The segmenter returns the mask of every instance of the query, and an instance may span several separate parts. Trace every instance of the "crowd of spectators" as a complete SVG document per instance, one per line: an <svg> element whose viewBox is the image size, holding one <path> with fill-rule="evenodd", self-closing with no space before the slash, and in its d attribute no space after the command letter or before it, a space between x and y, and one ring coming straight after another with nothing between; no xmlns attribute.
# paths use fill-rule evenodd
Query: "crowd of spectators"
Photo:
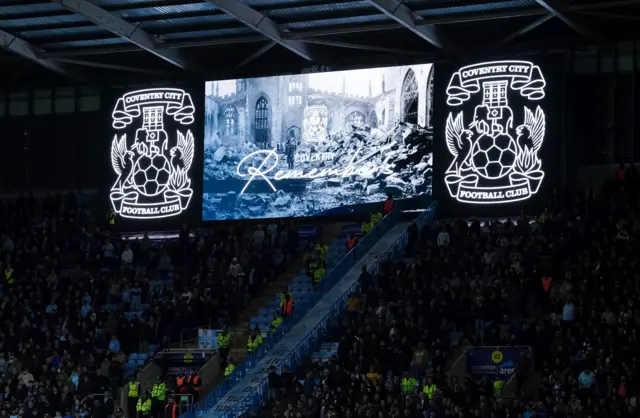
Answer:
<svg viewBox="0 0 640 418"><path fill-rule="evenodd" d="M295 255L299 237L294 224L275 220L264 227L238 223L211 231L191 231L185 226L176 240L154 241L146 235L139 240L123 238L98 214L88 209L78 196L49 196L41 202L28 198L0 202L0 271L2 275L0 290L0 389L2 393L0 416L19 417L98 417L119 416L112 395L125 380L128 353L148 352L149 346L167 343L182 330L208 324L232 323L251 297L278 275Z"/></svg>
<svg viewBox="0 0 640 418"><path fill-rule="evenodd" d="M640 223L640 198L637 173L631 168L618 181L606 184L602 194L555 192L543 214L489 222L455 220L427 225L420 231L412 224L406 257L386 264L378 278L363 270L360 280L361 292L348 300L349 311L324 341L340 343L336 353L327 363L313 362L310 358L293 373L286 369L279 375L272 369L269 379L269 398L258 415L276 418L385 417L582 418L637 417L639 381L637 376L640 278L638 266ZM511 390L494 384L494 378L448 373L455 360L471 346L530 346L532 355L522 355L515 364Z"/></svg>

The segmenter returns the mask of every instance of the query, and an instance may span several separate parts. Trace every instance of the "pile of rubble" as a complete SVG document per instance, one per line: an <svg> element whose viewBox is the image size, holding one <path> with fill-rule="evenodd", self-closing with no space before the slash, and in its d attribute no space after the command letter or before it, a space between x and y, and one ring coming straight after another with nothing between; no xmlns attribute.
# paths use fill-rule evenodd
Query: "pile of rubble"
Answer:
<svg viewBox="0 0 640 418"><path fill-rule="evenodd" d="M340 170L348 166L361 167L372 174L328 177L311 180L297 179L273 181L278 191L274 193L245 193L239 196L237 191L204 195L204 215L210 212L214 215L213 219L232 219L279 216L310 216L335 207L383 201L389 193L403 199L416 197L431 193L433 157L433 132L408 124L400 123L393 129L386 132L376 129L354 127L352 131L335 134L322 143L304 143L297 147L296 153L301 154L325 153L333 156L333 160L296 162L293 169L307 173L314 169L321 170L329 168ZM239 177L236 170L240 160L252 152L259 150L254 144L245 142L234 147L222 145L205 149L205 182L244 178ZM270 177L279 170L288 171L286 154L279 154L278 166L270 172ZM294 191L285 191L288 187L278 187L296 182L303 187L296 187ZM378 169L387 166L388 171Z"/></svg>

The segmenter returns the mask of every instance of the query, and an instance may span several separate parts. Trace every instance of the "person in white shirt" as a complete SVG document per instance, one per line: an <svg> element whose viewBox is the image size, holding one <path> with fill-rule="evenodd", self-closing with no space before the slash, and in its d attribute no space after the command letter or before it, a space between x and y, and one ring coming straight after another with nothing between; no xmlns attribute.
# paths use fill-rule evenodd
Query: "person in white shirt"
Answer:
<svg viewBox="0 0 640 418"><path fill-rule="evenodd" d="M125 244L125 247L121 255L122 262L127 265L133 264L132 263L134 255L133 252L130 247L129 244Z"/></svg>
<svg viewBox="0 0 640 418"><path fill-rule="evenodd" d="M443 229L438 233L437 238L437 246L440 247L447 247L450 243L450 236L446 229Z"/></svg>
<svg viewBox="0 0 640 418"><path fill-rule="evenodd" d="M234 257L229 267L229 275L235 278L239 277L239 276L244 274L243 269L240 263L239 262L237 257Z"/></svg>

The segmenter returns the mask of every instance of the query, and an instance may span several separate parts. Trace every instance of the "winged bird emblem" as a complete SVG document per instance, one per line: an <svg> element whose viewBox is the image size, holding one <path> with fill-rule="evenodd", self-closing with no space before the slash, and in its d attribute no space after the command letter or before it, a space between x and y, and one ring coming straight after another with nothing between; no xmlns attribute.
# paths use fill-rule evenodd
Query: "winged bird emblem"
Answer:
<svg viewBox="0 0 640 418"><path fill-rule="evenodd" d="M172 172L173 171L175 172L179 167L183 172L188 172L192 164L194 156L194 138L190 130L185 136L180 132L177 133L177 145L170 150Z"/></svg>
<svg viewBox="0 0 640 418"><path fill-rule="evenodd" d="M122 190L126 184L131 182L131 177L134 165L134 153L127 149L126 138L126 134L119 139L118 139L117 135L113 138L111 149L111 160L112 166L118 175L118 178L114 184L112 190Z"/></svg>
<svg viewBox="0 0 640 418"><path fill-rule="evenodd" d="M535 114L529 109L525 107L524 112L525 114L524 123L516 128L517 140L518 147L520 152L529 151L538 152L542 144L546 127L545 115L541 108L538 105Z"/></svg>
<svg viewBox="0 0 640 418"><path fill-rule="evenodd" d="M468 164L468 160L470 155L474 135L472 131L465 129L463 118L463 112L461 112L454 118L450 113L447 119L446 126L446 138L447 146L451 154L455 157L452 163L447 170L447 172L452 172L459 173L465 164Z"/></svg>

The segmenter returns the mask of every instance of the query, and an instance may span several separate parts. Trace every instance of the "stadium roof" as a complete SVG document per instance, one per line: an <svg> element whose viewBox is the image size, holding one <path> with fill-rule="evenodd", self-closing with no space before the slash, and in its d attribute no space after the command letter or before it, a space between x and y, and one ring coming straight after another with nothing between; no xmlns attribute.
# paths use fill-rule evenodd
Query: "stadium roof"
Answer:
<svg viewBox="0 0 640 418"><path fill-rule="evenodd" d="M125 77L175 79L225 78L283 73L314 66L353 67L368 65L389 65L419 61L426 62L457 57L483 56L544 51L556 48L635 37L638 31L633 29L640 17L640 0L403 0L222 0L1 0L0 5L0 64L0 75L5 83L112 80Z"/></svg>

